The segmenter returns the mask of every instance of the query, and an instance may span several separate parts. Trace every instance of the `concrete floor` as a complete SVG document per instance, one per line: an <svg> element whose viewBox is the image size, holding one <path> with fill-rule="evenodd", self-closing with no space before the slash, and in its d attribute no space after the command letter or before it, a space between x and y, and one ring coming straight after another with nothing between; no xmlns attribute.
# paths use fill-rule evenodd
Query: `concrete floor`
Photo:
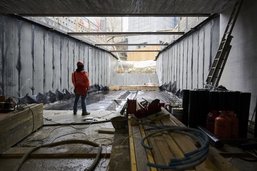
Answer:
<svg viewBox="0 0 257 171"><path fill-rule="evenodd" d="M77 115L73 115L72 109L73 103L73 99L52 104L46 105L45 108L50 109L59 109L63 108L65 110L44 110L43 117L44 115L44 126L40 129L32 134L22 141L17 144L15 148L33 147L44 144L65 140L74 139L87 140L103 145L103 153L109 154L111 153L114 134L106 134L98 133L98 129L114 129L111 122L96 124L89 124L93 121L106 121L116 116L120 115L119 111L120 111L126 100L125 100L129 93L125 91L110 92L108 95L100 93L89 96L87 108L90 113L90 116L81 116L81 111L80 107ZM36 171L55 170L83 170L92 164L93 159L30 159L23 165L21 170L31 171L38 170ZM72 151L84 151L89 154L95 147L84 145L64 145L49 149L54 153ZM0 159L0 171L15 170L15 167L19 164L19 159ZM96 169L98 171L107 170L109 158L103 158L99 163ZM83 125L68 125L64 126L59 124L72 124L79 123ZM53 126L53 124L57 124L58 126Z"/></svg>
<svg viewBox="0 0 257 171"><path fill-rule="evenodd" d="M100 94L89 95L89 98L87 108L91 114L88 116L81 116L81 109L79 110L77 115L74 116L72 110L73 100L65 101L47 105L45 106L44 115L44 127L35 132L12 148L17 148L34 147L43 144L65 140L74 139L89 140L103 145L103 153L110 154L112 150L112 146L114 142L114 134L106 134L98 133L98 129L113 129L111 122L105 122L97 124L90 124L91 121L106 121L116 116L120 116L120 111L126 100L126 98L131 98L135 96L136 92L129 93L126 91L113 91L106 94ZM69 171L70 170L83 170L89 166L92 163L93 159L30 159L23 165L21 170L31 171L61 170ZM159 98L162 102L173 101L173 103L181 103L178 99L174 100L170 95L163 92L157 92L141 91L137 93L138 100L147 99ZM76 151L74 152L83 151L89 153L97 148L91 146L83 145L63 145L49 149L47 150L54 153L59 152ZM247 162L237 158L226 158L241 171L253 171L257 170L257 162ZM11 171L15 169L21 159L0 159L0 171ZM110 158L102 158L95 171L105 171L109 169ZM119 143L127 142L128 138L124 133L123 135L116 138L119 138ZM112 165L117 165L118 160L128 159L129 153L124 157L122 157L116 161ZM81 124L83 125L57 125L60 124L72 124L70 123ZM126 169L129 170L128 165L126 165ZM62 107L66 110L60 110ZM237 150L231 149L232 152ZM57 108L58 110L52 110Z"/></svg>

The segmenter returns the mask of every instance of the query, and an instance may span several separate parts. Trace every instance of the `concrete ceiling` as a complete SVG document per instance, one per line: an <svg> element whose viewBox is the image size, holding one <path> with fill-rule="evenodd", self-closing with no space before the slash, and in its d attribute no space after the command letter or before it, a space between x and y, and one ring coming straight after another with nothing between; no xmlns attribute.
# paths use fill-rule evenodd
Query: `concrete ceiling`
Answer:
<svg viewBox="0 0 257 171"><path fill-rule="evenodd" d="M194 16L207 15L215 13L219 13L225 9L233 5L236 0L170 0L0 0L0 13L5 14L12 14L36 16L144 16L149 15L160 16Z"/></svg>

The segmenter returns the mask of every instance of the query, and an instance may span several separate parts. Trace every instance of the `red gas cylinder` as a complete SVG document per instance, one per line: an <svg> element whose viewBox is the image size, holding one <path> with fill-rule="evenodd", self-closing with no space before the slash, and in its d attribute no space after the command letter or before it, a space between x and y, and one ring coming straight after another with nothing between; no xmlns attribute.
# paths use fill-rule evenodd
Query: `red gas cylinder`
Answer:
<svg viewBox="0 0 257 171"><path fill-rule="evenodd" d="M219 116L219 112L214 110L210 111L212 112L209 112L207 117L206 124L206 128L212 133L214 133L214 128L216 116L217 118Z"/></svg>
<svg viewBox="0 0 257 171"><path fill-rule="evenodd" d="M231 120L231 138L235 138L234 139L238 138L239 129L239 125L238 125L239 123L236 113L235 113L232 111L228 111L227 114L230 118Z"/></svg>
<svg viewBox="0 0 257 171"><path fill-rule="evenodd" d="M230 139L231 137L231 120L228 116L227 117L225 112L221 112L221 113L217 118L216 116L215 122L214 133L218 138L223 139Z"/></svg>

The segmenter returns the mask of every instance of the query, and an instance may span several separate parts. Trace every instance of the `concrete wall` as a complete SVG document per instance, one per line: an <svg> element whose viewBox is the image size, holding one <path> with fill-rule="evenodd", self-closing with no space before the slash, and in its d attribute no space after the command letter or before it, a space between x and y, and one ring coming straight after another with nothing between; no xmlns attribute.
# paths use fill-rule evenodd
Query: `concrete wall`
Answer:
<svg viewBox="0 0 257 171"><path fill-rule="evenodd" d="M232 48L225 67L223 74L219 83L231 90L235 90L247 92L251 92L252 97L251 100L251 104L250 115L253 113L256 102L257 88L257 46L256 48L257 42L257 1L253 0L245 0L243 4L242 8L232 34L234 37L232 40ZM221 34L223 34L225 28L228 21L231 9L222 13L221 18Z"/></svg>
<svg viewBox="0 0 257 171"><path fill-rule="evenodd" d="M73 88L71 81L71 74L76 68L76 62L79 60L85 62L85 70L90 72L89 73L91 84L97 84L106 86L110 84L110 68L111 60L116 60L115 58L105 51L101 50L66 35L26 20L24 19L8 16L0 16L0 95L13 96L23 96L28 93L29 95L51 91L67 89L72 92Z"/></svg>
<svg viewBox="0 0 257 171"><path fill-rule="evenodd" d="M158 75L159 83L162 84L176 81L177 85L177 89L184 89L203 88L210 67L218 47L219 37L219 16L213 19L198 27L195 31L191 31L191 33L184 36L170 46L165 51L160 54L157 60L157 71Z"/></svg>

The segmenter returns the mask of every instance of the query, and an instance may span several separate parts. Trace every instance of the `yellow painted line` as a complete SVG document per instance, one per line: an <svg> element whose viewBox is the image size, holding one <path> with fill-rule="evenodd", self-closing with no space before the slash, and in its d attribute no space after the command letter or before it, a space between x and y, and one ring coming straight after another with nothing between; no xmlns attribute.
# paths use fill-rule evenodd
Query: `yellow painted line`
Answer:
<svg viewBox="0 0 257 171"><path fill-rule="evenodd" d="M150 163L155 163L152 152L151 152L148 150L146 150L147 156L147 158ZM143 125L139 125L140 132L141 132L142 137L143 139L146 135L142 126ZM153 171L157 171L157 169L152 167L150 167L150 170ZM148 140L145 140L146 144L149 145L149 144Z"/></svg>
<svg viewBox="0 0 257 171"><path fill-rule="evenodd" d="M137 171L136 157L134 143L133 137L132 134L133 136L131 125L131 121L129 117L128 122L129 132L129 136L130 152L131 167L131 171Z"/></svg>

